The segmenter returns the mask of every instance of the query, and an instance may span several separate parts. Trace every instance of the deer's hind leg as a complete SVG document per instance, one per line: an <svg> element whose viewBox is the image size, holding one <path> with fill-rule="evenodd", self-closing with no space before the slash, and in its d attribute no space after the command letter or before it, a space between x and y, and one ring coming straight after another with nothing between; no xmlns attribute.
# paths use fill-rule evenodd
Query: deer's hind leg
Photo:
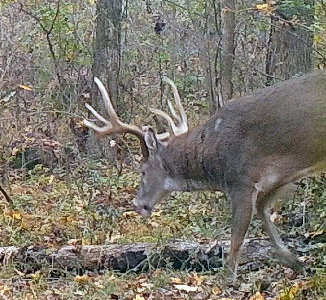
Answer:
<svg viewBox="0 0 326 300"><path fill-rule="evenodd" d="M288 196L290 192L294 192L295 188L296 188L294 184L287 184L267 194L259 194L256 205L258 217L262 219L264 229L268 234L275 249L276 254L279 259L283 264L287 265L296 270L300 272L303 268L303 265L287 248L282 241L276 227L273 223L270 218L270 210L273 203L279 198L283 198L285 195Z"/></svg>

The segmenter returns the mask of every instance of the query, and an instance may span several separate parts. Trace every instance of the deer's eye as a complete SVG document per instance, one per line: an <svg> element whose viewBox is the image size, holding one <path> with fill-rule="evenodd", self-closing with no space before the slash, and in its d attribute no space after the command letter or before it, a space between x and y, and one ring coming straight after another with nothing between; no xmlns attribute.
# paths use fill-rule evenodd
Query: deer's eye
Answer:
<svg viewBox="0 0 326 300"><path fill-rule="evenodd" d="M144 204L143 209L147 211L150 210L149 206L145 205Z"/></svg>

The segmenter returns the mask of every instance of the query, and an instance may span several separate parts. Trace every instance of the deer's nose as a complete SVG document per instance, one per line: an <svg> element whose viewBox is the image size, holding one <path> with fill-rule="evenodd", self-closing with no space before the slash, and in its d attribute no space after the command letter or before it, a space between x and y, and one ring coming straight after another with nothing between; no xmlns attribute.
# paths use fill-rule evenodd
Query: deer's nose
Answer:
<svg viewBox="0 0 326 300"><path fill-rule="evenodd" d="M150 216L152 212L152 208L150 206L146 205L135 205L135 211L145 217L149 217Z"/></svg>

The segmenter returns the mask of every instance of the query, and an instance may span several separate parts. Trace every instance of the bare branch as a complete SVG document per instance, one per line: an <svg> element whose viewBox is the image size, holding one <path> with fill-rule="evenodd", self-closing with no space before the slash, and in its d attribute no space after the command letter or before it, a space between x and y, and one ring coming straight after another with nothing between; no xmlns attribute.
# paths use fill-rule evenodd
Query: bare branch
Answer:
<svg viewBox="0 0 326 300"><path fill-rule="evenodd" d="M12 209L14 207L13 203L11 199L5 190L0 186L0 190L4 196L6 200Z"/></svg>

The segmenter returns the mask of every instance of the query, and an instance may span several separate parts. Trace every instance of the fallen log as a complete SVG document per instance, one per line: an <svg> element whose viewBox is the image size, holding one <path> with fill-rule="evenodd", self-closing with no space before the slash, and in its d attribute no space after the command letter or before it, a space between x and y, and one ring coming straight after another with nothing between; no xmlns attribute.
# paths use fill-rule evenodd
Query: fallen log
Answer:
<svg viewBox="0 0 326 300"><path fill-rule="evenodd" d="M45 267L58 271L63 270L67 271L76 270L77 272L113 270L121 272L127 272L131 271L140 272L153 268L172 267L170 268L201 271L215 270L219 268L224 264L226 254L229 250L231 244L227 241L222 241L209 244L202 244L192 241L174 240L162 245L151 243L118 244L102 245L74 245L64 246L58 249L35 246L24 247L20 248L16 247L0 247L0 264L5 264L14 263L16 267L24 272L34 272ZM270 243L264 239L254 239L247 242L243 252L243 257L250 261L242 262L242 265L251 265L250 269L257 268L262 265L262 261L269 257Z"/></svg>

